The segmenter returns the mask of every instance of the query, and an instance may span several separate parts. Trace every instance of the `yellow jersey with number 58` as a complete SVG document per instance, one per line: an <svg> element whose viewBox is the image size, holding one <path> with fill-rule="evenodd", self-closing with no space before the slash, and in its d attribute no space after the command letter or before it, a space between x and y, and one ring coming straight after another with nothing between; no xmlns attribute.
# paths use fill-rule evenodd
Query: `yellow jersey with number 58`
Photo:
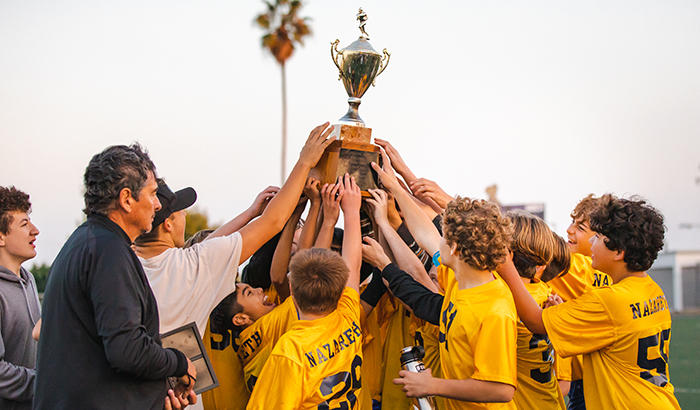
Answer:
<svg viewBox="0 0 700 410"><path fill-rule="evenodd" d="M645 277L630 277L610 286L590 290L576 299L543 310L543 319L546 330L556 351L564 357L583 354L583 376L585 401L587 409L616 409L643 410L680 409L673 387L668 378L668 359L671 330L671 316L663 290L646 274Z"/></svg>
<svg viewBox="0 0 700 410"><path fill-rule="evenodd" d="M279 340L264 366L251 396L247 409L252 410L274 409L279 410L294 409L309 410L342 408L351 409L359 409L361 396L362 334L360 327L360 301L358 292L351 288L345 288L335 311L322 318L314 320L299 320Z"/></svg>

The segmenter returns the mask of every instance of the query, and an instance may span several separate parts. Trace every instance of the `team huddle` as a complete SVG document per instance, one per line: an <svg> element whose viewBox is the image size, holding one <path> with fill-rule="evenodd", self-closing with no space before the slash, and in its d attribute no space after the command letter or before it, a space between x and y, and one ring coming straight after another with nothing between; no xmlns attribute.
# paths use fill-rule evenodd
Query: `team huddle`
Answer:
<svg viewBox="0 0 700 410"><path fill-rule="evenodd" d="M383 186L364 197L354 179L347 174L332 184L320 184L310 172L332 139L326 123L313 130L284 186L263 189L249 209L215 230L202 231L184 242L185 210L197 200L191 187L174 192L155 173L155 166L138 145L110 147L93 158L85 173L87 221L71 236L51 268L39 325L29 311L28 325L38 339L38 361L19 364L30 376L21 400L3 395L2 400L26 403L32 408L182 408L194 405L209 409L412 409L416 398L432 396L435 409L680 409L667 370L672 317L662 290L647 273L664 244L663 216L642 199L587 195L574 208L566 240L553 232L541 218L522 210L503 212L495 202L448 195L435 182L416 177L389 141L375 140L382 148L382 165L371 164ZM220 385L195 397L196 368L179 350L161 348L159 334L195 321ZM0 273L27 274L19 265L35 255L22 254L6 267L14 214L28 214L29 207L7 207L2 199L0 223ZM421 345L425 372L402 370L401 349ZM177 377L178 385L169 391L164 378ZM343 229L336 227L342 211Z"/></svg>

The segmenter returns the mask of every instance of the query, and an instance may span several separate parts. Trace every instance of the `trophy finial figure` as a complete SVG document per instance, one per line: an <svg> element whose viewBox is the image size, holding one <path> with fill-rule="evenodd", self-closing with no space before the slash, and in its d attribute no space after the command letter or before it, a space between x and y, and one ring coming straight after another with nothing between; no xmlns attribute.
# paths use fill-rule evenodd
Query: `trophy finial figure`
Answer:
<svg viewBox="0 0 700 410"><path fill-rule="evenodd" d="M362 34L361 37L367 39L365 40L369 40L369 37L365 30L366 21L368 20L367 14L364 12L362 8L359 8L358 14L356 15L357 19L360 23L359 28Z"/></svg>

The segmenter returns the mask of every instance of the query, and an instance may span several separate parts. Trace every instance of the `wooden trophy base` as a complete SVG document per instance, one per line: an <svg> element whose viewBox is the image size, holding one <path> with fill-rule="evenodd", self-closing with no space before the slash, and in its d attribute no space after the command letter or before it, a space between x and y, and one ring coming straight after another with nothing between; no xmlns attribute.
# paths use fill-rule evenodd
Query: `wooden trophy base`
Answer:
<svg viewBox="0 0 700 410"><path fill-rule="evenodd" d="M371 189L376 189L381 187L376 173L372 168L370 164L374 162L381 165L380 148L370 143L371 137L371 128L360 127L342 124L335 124L333 134L339 138L329 145L324 152L316 167L312 169L311 176L319 180L322 185L326 183L332 184L347 173L354 177L362 192L362 196L367 197L371 196L366 190Z"/></svg>

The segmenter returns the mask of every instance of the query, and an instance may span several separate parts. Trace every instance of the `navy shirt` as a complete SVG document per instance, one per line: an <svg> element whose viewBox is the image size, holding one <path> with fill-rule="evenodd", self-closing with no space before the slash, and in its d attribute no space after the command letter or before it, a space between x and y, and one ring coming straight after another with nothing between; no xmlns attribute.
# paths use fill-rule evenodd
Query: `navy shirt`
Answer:
<svg viewBox="0 0 700 410"><path fill-rule="evenodd" d="M62 248L51 268L43 302L42 328L38 352L34 409L162 409L167 392L166 376L183 376L188 368L185 355L176 350L162 348L159 336L159 322L156 301L140 263L130 246L130 238L116 223L103 216L90 216L87 221L77 228Z"/></svg>

